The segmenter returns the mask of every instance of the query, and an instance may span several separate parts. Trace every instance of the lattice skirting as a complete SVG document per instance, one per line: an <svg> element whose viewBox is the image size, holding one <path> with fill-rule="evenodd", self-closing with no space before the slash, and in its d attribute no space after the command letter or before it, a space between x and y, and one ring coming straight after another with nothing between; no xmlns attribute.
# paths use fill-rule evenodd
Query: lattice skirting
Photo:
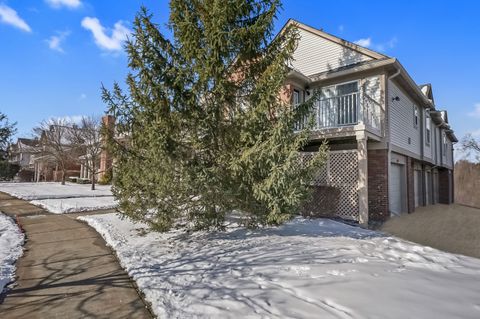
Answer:
<svg viewBox="0 0 480 319"><path fill-rule="evenodd" d="M339 199L336 208L336 216L346 219L358 221L359 217L358 176L358 154L356 150L346 150L344 151L330 151L328 157L326 165L319 170L312 182L312 186L328 186L336 188L340 191ZM308 152L302 152L300 163L305 163L313 158L314 153Z"/></svg>

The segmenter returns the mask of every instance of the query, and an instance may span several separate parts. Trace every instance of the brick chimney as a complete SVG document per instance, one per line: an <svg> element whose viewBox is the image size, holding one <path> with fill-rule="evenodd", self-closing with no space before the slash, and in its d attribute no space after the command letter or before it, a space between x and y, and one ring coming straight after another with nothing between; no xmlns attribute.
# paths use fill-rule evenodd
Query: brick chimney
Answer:
<svg viewBox="0 0 480 319"><path fill-rule="evenodd" d="M104 147L100 156L100 165L99 170L100 168L99 178L103 178L103 177L108 170L112 168L113 160L112 156L108 150ZM104 126L109 132L113 133L115 125L115 119L116 118L111 115L106 115L102 117L102 122ZM104 137L103 141L105 147L106 145L106 139Z"/></svg>

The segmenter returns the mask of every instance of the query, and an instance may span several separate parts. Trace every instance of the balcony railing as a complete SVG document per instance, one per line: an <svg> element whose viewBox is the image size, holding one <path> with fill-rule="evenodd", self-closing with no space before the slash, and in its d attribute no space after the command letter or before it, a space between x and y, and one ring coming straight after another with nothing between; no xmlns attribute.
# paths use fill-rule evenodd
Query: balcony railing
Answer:
<svg viewBox="0 0 480 319"><path fill-rule="evenodd" d="M318 130L332 128L339 128L356 125L362 122L372 128L381 131L381 107L377 102L369 97L365 98L362 104L359 92L347 94L318 100L315 104L313 110L314 122L312 130ZM296 125L296 130L301 130L307 127L311 116L307 116Z"/></svg>

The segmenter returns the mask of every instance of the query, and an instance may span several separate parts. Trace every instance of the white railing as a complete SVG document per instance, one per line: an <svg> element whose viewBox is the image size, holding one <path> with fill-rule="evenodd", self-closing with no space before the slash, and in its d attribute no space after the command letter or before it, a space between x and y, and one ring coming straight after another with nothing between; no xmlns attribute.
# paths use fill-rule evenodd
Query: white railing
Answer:
<svg viewBox="0 0 480 319"><path fill-rule="evenodd" d="M318 100L315 104L313 110L314 122L312 130L318 130L330 128L338 128L355 125L361 122L370 127L376 129L381 130L382 118L380 105L375 101L368 97L361 104L360 93L358 92ZM307 116L298 123L294 129L301 130L307 127L308 122L312 116Z"/></svg>

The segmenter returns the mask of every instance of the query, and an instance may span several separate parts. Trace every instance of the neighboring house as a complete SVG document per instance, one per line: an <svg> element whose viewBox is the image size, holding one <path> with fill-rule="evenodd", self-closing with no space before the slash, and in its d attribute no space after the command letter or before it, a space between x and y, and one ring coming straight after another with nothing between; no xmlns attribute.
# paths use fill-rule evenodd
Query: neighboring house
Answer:
<svg viewBox="0 0 480 319"><path fill-rule="evenodd" d="M104 138L104 146L101 153L100 158L98 178L100 179L105 177L105 175L110 173L110 176L113 172L113 158L111 154L108 150L108 148L106 144L106 140ZM115 129L115 118L110 115L106 115L102 117L102 124L107 130L114 131ZM119 137L119 141L123 138Z"/></svg>
<svg viewBox="0 0 480 319"><path fill-rule="evenodd" d="M10 163L19 165L21 169L26 169L30 168L30 161L31 157L39 151L39 139L18 138L16 143L10 145L9 150L9 161Z"/></svg>
<svg viewBox="0 0 480 319"><path fill-rule="evenodd" d="M100 166L101 160L99 159L96 161L95 166L96 167L95 174L92 174L92 169L91 169L93 166L91 161L91 157L87 155L83 155L79 157L80 167L80 171L79 175L80 179L88 180L92 181L92 178L95 178L95 181L98 181L99 177L103 176L103 171L100 170Z"/></svg>
<svg viewBox="0 0 480 319"><path fill-rule="evenodd" d="M40 152L40 143L38 139L18 138L16 143L10 145L9 150L9 163L15 164L19 166L19 171L16 178L20 181L33 181L34 175L34 170L31 164L32 159Z"/></svg>
<svg viewBox="0 0 480 319"><path fill-rule="evenodd" d="M30 164L34 172L34 176L33 180L36 182L47 182L51 181L58 182L62 181L62 171L57 160L49 150L50 146L49 147L48 134L44 131L43 131L39 140L38 151L35 155L31 157ZM80 173L80 166L78 158L82 155L82 149L74 149L73 145L69 150L69 141L66 140L61 142L68 151L70 156L66 163L66 172L65 177L79 177ZM50 129L56 129L53 124Z"/></svg>
<svg viewBox="0 0 480 319"><path fill-rule="evenodd" d="M457 140L449 124L447 112L438 110L435 104L431 84L417 85L397 59L357 45L293 20L289 20L286 25L297 24L300 35L300 39L294 55L286 85L289 98L293 104L300 103L312 96L313 90L321 90L321 95L314 108L315 125L310 144L303 154L307 159L310 152L315 151L323 140L327 140L331 150L326 168L319 174L315 181L317 185L329 185L341 190L337 208L338 216L365 224L370 220L383 221L391 216L414 211L416 207L438 203L449 204L453 202L453 145Z"/></svg>

